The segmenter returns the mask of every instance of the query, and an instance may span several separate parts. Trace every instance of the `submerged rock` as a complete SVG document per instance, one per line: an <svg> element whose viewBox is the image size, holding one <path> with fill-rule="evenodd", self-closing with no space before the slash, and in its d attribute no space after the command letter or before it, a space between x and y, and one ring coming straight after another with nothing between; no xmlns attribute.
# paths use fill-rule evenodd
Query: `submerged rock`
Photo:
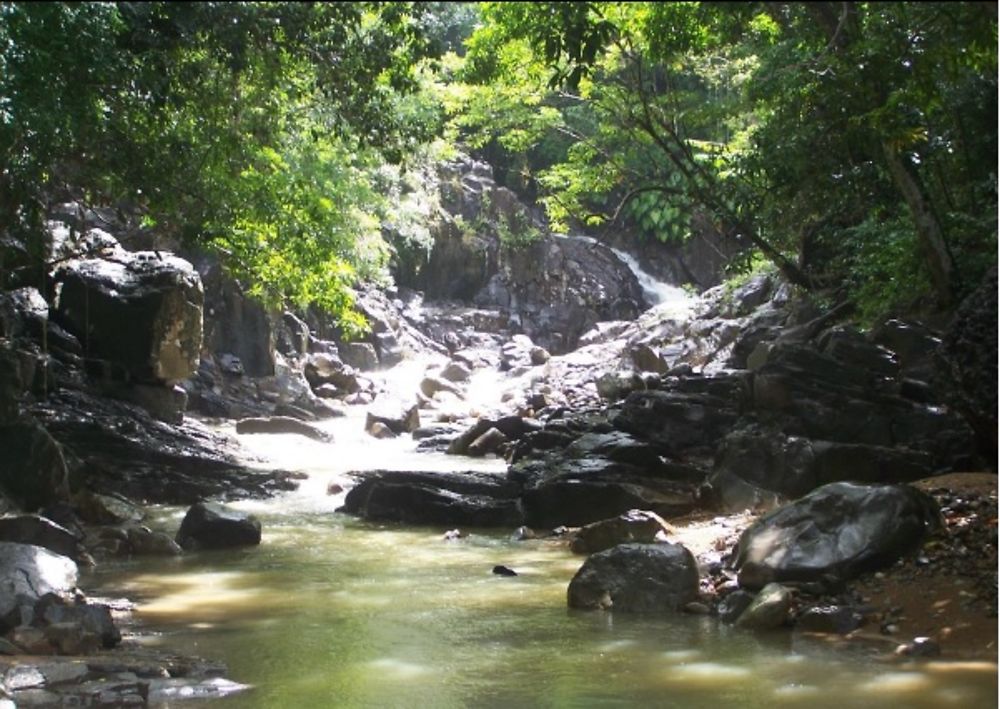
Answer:
<svg viewBox="0 0 1000 709"><path fill-rule="evenodd" d="M572 608L613 610L627 612L663 612L676 611L698 598L699 576L696 562L691 552L681 545L665 543L661 544L623 544L590 556L571 581L568 588L568 605Z"/></svg>
<svg viewBox="0 0 1000 709"><path fill-rule="evenodd" d="M261 524L253 515L226 509L219 505L207 503L197 503L189 509L177 534L176 541L185 550L206 549L219 549L244 546L257 545L261 543Z"/></svg>

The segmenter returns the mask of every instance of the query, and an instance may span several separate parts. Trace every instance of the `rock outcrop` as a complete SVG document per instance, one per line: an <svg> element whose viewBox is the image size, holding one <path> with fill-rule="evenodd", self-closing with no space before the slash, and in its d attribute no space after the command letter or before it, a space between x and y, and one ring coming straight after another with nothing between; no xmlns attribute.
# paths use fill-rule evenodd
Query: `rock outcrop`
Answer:
<svg viewBox="0 0 1000 709"><path fill-rule="evenodd" d="M742 587L760 588L771 582L841 582L892 563L905 553L917 547L936 521L937 513L933 500L915 488L904 485L863 485L841 482L820 487L801 499L783 506L760 518L743 533L739 542L734 564L739 572L739 582Z"/></svg>

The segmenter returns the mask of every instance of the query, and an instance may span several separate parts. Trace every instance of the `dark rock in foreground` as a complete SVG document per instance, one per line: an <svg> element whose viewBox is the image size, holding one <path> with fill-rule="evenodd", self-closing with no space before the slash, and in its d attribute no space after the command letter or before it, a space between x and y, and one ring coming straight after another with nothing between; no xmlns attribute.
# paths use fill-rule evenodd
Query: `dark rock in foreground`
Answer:
<svg viewBox="0 0 1000 709"><path fill-rule="evenodd" d="M653 544L624 544L590 556L571 581L568 590L568 604L572 608L613 610L627 612L666 612L675 611L698 598L699 576L695 559L684 546L667 543Z"/></svg>
<svg viewBox="0 0 1000 709"><path fill-rule="evenodd" d="M190 508L183 521L177 535L176 541L183 549L219 549L261 544L261 524L254 516L239 512L225 509L219 505L207 503L198 503Z"/></svg>
<svg viewBox="0 0 1000 709"><path fill-rule="evenodd" d="M786 505L760 518L744 532L739 541L735 565L739 572L739 585L750 588L760 588L771 582L801 582L850 579L864 572L887 566L918 545L937 518L936 506L930 498L915 488L904 485L877 486L840 482L823 486L801 499Z"/></svg>

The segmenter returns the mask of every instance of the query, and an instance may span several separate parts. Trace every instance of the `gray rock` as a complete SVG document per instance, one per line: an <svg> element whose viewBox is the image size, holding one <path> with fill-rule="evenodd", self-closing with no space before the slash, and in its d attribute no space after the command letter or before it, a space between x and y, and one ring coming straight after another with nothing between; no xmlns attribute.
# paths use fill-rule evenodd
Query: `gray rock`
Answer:
<svg viewBox="0 0 1000 709"><path fill-rule="evenodd" d="M469 368L460 362L454 361L448 364L440 373L441 378L456 383L468 381L471 376L471 372Z"/></svg>
<svg viewBox="0 0 1000 709"><path fill-rule="evenodd" d="M756 595L745 590L737 589L724 597L719 604L717 610L718 615L721 620L728 623L735 623L749 605L753 602Z"/></svg>
<svg viewBox="0 0 1000 709"><path fill-rule="evenodd" d="M665 612L676 611L698 598L699 576L696 563L691 553L681 545L664 543L660 544L624 544L590 556L571 581L568 588L568 603L571 608L602 609L626 612Z"/></svg>
<svg viewBox="0 0 1000 709"><path fill-rule="evenodd" d="M371 434L376 423L388 428L393 434L398 435L405 433L412 433L420 428L420 420L419 407L415 404L405 409L398 411L369 411L366 415L365 430Z"/></svg>
<svg viewBox="0 0 1000 709"><path fill-rule="evenodd" d="M863 615L850 606L834 605L826 605L809 608L796 619L796 629L805 632L842 634L846 634L860 627L864 621Z"/></svg>
<svg viewBox="0 0 1000 709"><path fill-rule="evenodd" d="M743 533L738 544L735 565L739 570L739 585L757 589L776 581L819 581L829 574L845 581L863 572L887 566L920 543L926 532L937 521L937 510L932 500L917 489L903 485L867 485L839 482L820 487L805 497L782 507L760 518Z"/></svg>
<svg viewBox="0 0 1000 709"><path fill-rule="evenodd" d="M23 420L0 427L0 450L4 451L0 459L0 486L26 510L34 510L50 504L67 500L69 496L69 474L62 446L49 433L45 427L33 420Z"/></svg>
<svg viewBox="0 0 1000 709"><path fill-rule="evenodd" d="M207 503L197 503L189 509L177 534L176 541L184 549L217 549L257 545L261 543L261 524L253 515L225 509L219 505Z"/></svg>
<svg viewBox="0 0 1000 709"><path fill-rule="evenodd" d="M466 452L467 455L474 457L480 457L492 453L497 453L500 448L508 442L507 438L501 431L496 428L490 428L470 444Z"/></svg>
<svg viewBox="0 0 1000 709"><path fill-rule="evenodd" d="M338 348L340 356L344 363L357 369L363 371L370 371L378 368L379 364L378 356L374 346L372 344L364 342L345 342L340 344Z"/></svg>
<svg viewBox="0 0 1000 709"><path fill-rule="evenodd" d="M44 517L37 515L20 515L0 518L0 541L27 544L43 547L59 555L76 559L79 551L79 540L76 534L56 523Z"/></svg>
<svg viewBox="0 0 1000 709"><path fill-rule="evenodd" d="M286 416L275 416L267 418L252 418L242 419L236 423L236 432L242 434L292 434L301 435L323 443L328 443L333 441L332 435L308 423Z"/></svg>
<svg viewBox="0 0 1000 709"><path fill-rule="evenodd" d="M83 344L87 355L109 360L122 366L138 380L176 382L187 378L197 369L202 343L202 310L204 295L201 279L190 263L164 252L129 252L119 249L100 259L71 260L60 266L53 278L62 285L55 305L61 320Z"/></svg>
<svg viewBox="0 0 1000 709"><path fill-rule="evenodd" d="M792 602L792 595L790 590L777 583L770 583L763 587L753 600L738 618L736 622L736 626L760 630L774 629L783 625L787 622Z"/></svg>
<svg viewBox="0 0 1000 709"><path fill-rule="evenodd" d="M524 522L516 496L517 489L501 475L471 472L455 473L438 473L415 471L372 471L354 474L361 477L357 485L347 493L342 511L367 519L400 521L412 524L431 524L452 527L516 527Z"/></svg>
<svg viewBox="0 0 1000 709"><path fill-rule="evenodd" d="M574 553L585 554L595 553L623 543L653 543L657 541L665 541L665 535L670 532L670 528L663 518L653 512L635 509L611 519L601 520L584 526L576 534L571 543L570 548Z"/></svg>
<svg viewBox="0 0 1000 709"><path fill-rule="evenodd" d="M21 624L21 618L8 618L13 613L18 613L21 605L26 601L32 604L47 593L68 593L76 586L78 573L77 566L71 559L37 546L0 541L0 624L7 623L8 628Z"/></svg>

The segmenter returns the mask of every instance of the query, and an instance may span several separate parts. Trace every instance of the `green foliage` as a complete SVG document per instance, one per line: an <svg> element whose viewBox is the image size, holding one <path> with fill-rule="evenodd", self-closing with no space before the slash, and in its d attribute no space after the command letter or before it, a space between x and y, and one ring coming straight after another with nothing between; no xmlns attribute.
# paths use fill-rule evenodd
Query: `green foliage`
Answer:
<svg viewBox="0 0 1000 709"><path fill-rule="evenodd" d="M750 254L761 253L800 287L842 288L866 312L913 299L917 290L932 291L941 304L960 296L996 258L997 14L976 3L650 3L582 2L574 3L483 3L484 24L470 39L464 78L472 83L455 124L475 143L515 164L518 154L556 229L630 221L641 236L672 240L683 235L695 210L745 247L743 269Z"/></svg>
<svg viewBox="0 0 1000 709"><path fill-rule="evenodd" d="M68 193L93 204L117 205L140 211L143 223L185 241L212 246L225 255L227 266L265 300L319 304L344 317L347 328L359 325L350 310L352 286L357 279L378 275L386 257L377 232L386 206L372 188L378 164L402 163L441 128L441 107L422 93L420 62L435 51L423 28L430 10L417 3L122 3L0 3L0 163L0 232L29 243L37 261L43 257L41 221L49 200Z"/></svg>

